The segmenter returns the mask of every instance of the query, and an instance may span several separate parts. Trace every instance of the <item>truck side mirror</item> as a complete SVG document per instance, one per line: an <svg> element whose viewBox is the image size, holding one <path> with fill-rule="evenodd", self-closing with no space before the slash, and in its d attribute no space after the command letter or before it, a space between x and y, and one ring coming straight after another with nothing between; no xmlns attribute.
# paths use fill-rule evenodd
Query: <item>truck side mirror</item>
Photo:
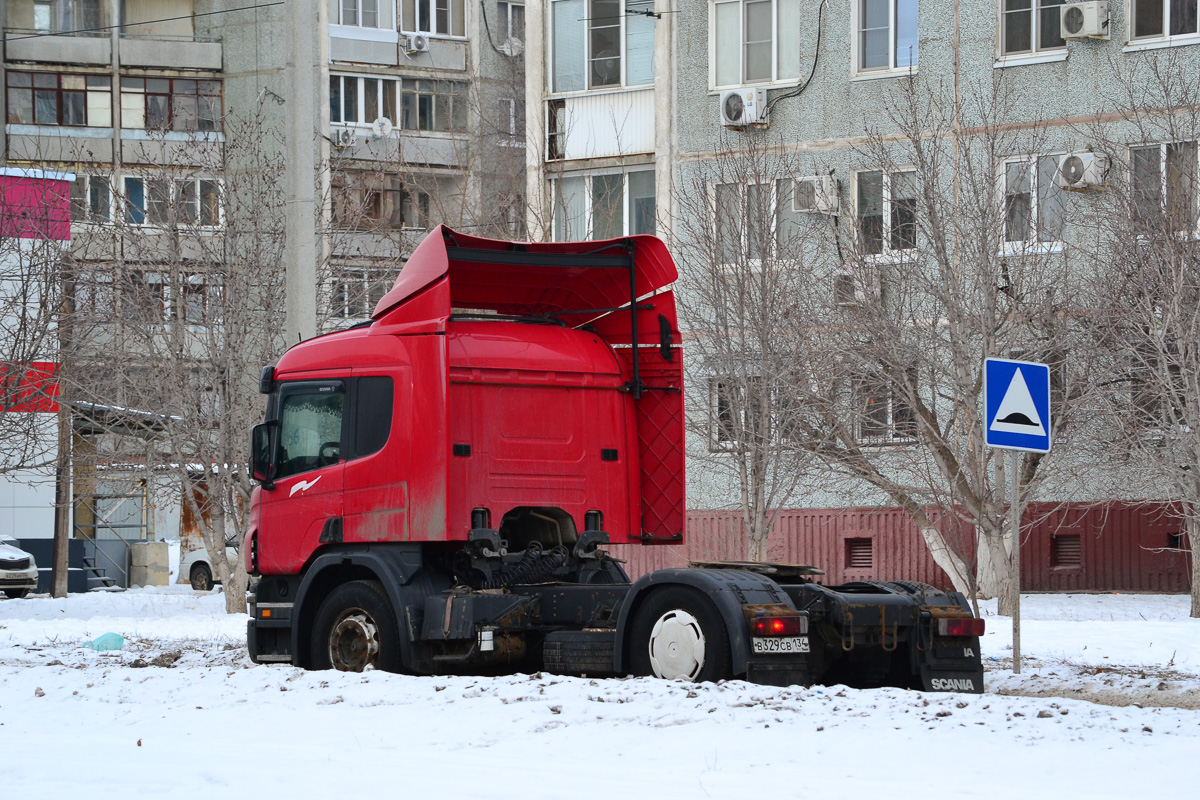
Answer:
<svg viewBox="0 0 1200 800"><path fill-rule="evenodd" d="M252 430L251 441L251 467L252 477L261 484L264 489L270 490L274 488L273 480L277 472L276 458L279 424L276 420L255 426Z"/></svg>

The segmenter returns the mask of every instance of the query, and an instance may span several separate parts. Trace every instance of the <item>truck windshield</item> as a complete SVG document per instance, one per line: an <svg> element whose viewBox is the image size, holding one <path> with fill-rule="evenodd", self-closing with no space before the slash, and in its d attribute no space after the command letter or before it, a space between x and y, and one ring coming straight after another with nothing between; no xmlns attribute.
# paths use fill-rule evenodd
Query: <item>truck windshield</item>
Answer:
<svg viewBox="0 0 1200 800"><path fill-rule="evenodd" d="M276 477L282 478L337 463L340 459L344 393L323 386L324 391L290 392L283 396L280 412L280 440L279 466Z"/></svg>

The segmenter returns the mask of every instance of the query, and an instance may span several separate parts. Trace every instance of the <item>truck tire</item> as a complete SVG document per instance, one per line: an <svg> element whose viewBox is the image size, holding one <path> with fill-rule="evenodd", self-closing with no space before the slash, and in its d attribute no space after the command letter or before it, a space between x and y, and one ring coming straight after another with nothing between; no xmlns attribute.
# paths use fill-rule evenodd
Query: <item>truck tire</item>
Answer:
<svg viewBox="0 0 1200 800"><path fill-rule="evenodd" d="M205 563L198 563L192 566L189 576L191 586L194 590L203 591L208 591L212 589L214 584L210 568Z"/></svg>
<svg viewBox="0 0 1200 800"><path fill-rule="evenodd" d="M630 665L632 674L693 682L716 681L730 677L731 661L729 637L723 620L713 603L696 589L682 586L668 586L653 592L638 609L632 626L630 644Z"/></svg>
<svg viewBox="0 0 1200 800"><path fill-rule="evenodd" d="M343 671L362 672L367 666L391 672L400 671L399 632L396 615L380 584L374 581L356 581L338 586L322 603L315 617L310 655L312 668L317 670L332 669Z"/></svg>
<svg viewBox="0 0 1200 800"><path fill-rule="evenodd" d="M3 591L7 597L11 599L22 599L29 593L29 589L7 589Z"/></svg>

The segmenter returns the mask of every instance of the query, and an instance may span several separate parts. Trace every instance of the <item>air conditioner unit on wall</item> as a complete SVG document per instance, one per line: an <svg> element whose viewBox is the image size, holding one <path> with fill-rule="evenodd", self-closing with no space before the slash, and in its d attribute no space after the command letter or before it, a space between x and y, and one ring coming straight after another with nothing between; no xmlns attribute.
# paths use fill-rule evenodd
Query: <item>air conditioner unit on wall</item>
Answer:
<svg viewBox="0 0 1200 800"><path fill-rule="evenodd" d="M403 37L401 43L407 54L411 54L424 53L429 51L429 40L428 36L421 34L410 34Z"/></svg>
<svg viewBox="0 0 1200 800"><path fill-rule="evenodd" d="M877 298L879 294L877 277L862 273L864 272L848 266L832 275L833 300L836 306L840 308L861 308L866 306L869 300Z"/></svg>
<svg viewBox="0 0 1200 800"><path fill-rule="evenodd" d="M732 128L741 128L753 125L767 125L767 114L766 91L761 88L750 87L723 91L720 95L720 105L721 121L724 126Z"/></svg>
<svg viewBox="0 0 1200 800"><path fill-rule="evenodd" d="M332 132L331 141L335 147L342 148L353 146L356 141L356 134L351 128L335 128Z"/></svg>
<svg viewBox="0 0 1200 800"><path fill-rule="evenodd" d="M793 188L793 211L803 213L818 213L832 215L838 215L840 208L840 202L838 181L831 176L808 176L795 178Z"/></svg>
<svg viewBox="0 0 1200 800"><path fill-rule="evenodd" d="M1060 6L1060 26L1062 38L1072 40L1081 40L1091 38L1110 39L1110 21L1108 3L1104 0L1094 0L1089 2L1066 3Z"/></svg>
<svg viewBox="0 0 1200 800"><path fill-rule="evenodd" d="M1062 157L1059 162L1058 181L1061 188L1073 191L1099 189L1104 187L1110 161L1106 154L1087 151L1068 154Z"/></svg>

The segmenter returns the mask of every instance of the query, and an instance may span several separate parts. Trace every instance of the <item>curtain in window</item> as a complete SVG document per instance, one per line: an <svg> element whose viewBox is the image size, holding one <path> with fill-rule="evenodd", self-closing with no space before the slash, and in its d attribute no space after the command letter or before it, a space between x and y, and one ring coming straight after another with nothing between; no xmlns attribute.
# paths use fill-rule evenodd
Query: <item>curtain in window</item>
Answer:
<svg viewBox="0 0 1200 800"><path fill-rule="evenodd" d="M579 91L585 88L584 73L586 47L585 42L586 29L584 0L559 0L553 4L553 92Z"/></svg>
<svg viewBox="0 0 1200 800"><path fill-rule="evenodd" d="M585 179L581 177L562 178L556 182L557 194L555 200L554 219L555 241L578 241L586 238L586 194Z"/></svg>
<svg viewBox="0 0 1200 800"><path fill-rule="evenodd" d="M649 0L631 0L624 5L627 12L625 16L626 85L633 86L653 83L654 78L653 59L654 33L654 18L636 12L653 11L653 2Z"/></svg>
<svg viewBox="0 0 1200 800"><path fill-rule="evenodd" d="M715 79L718 86L739 85L741 73L741 4L737 2L722 2L715 5L714 33L716 57L716 68Z"/></svg>
<svg viewBox="0 0 1200 800"><path fill-rule="evenodd" d="M653 169L644 171L634 172L628 174L630 205L630 234L656 234L656 224L655 175Z"/></svg>
<svg viewBox="0 0 1200 800"><path fill-rule="evenodd" d="M796 78L800 76L800 0L777 0L777 25L776 29L777 49L777 79Z"/></svg>

